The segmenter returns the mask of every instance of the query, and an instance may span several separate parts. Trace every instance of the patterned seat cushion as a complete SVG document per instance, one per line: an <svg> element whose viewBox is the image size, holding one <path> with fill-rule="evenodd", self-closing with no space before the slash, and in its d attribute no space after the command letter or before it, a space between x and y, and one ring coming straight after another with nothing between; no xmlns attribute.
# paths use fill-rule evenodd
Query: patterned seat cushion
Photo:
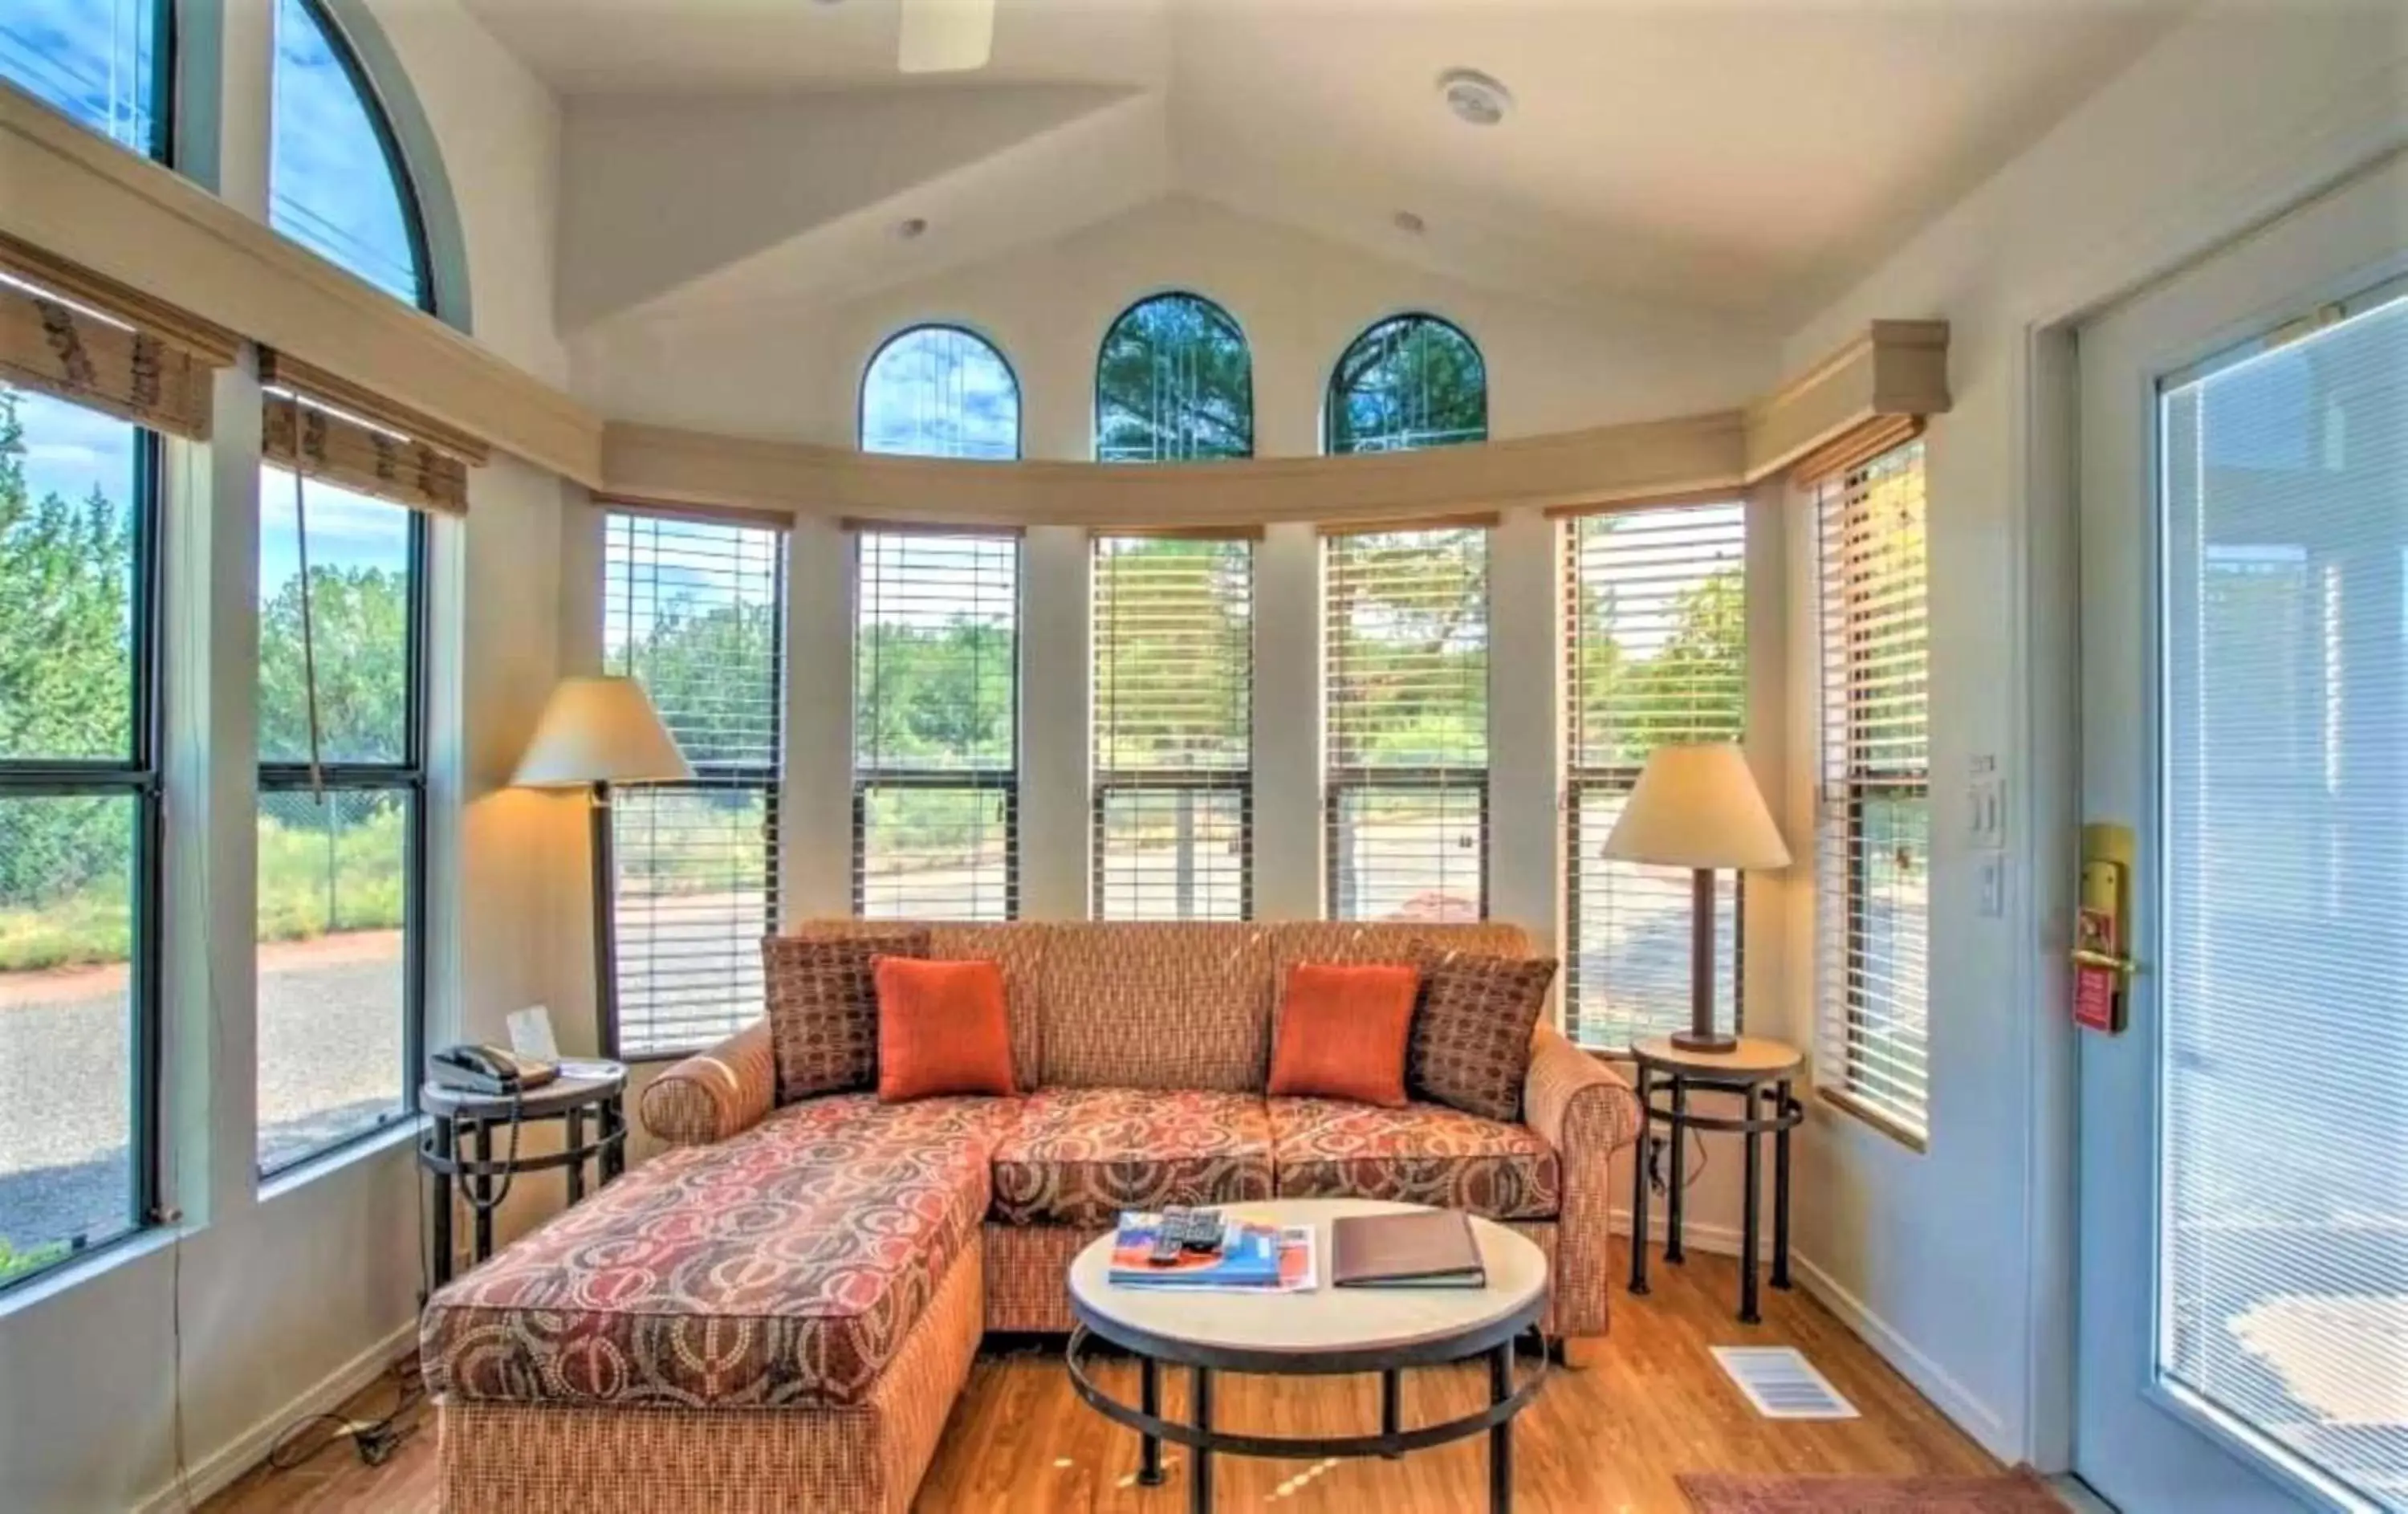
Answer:
<svg viewBox="0 0 2408 1514"><path fill-rule="evenodd" d="M666 1151L437 1292L422 1318L422 1355L430 1392L472 1400L724 1408L856 1404L869 1391L931 1300L954 1258L969 1247L986 1206L989 1154L1016 1110L1014 1101L951 1098L888 1106L856 1093L795 1103L724 1143Z"/></svg>
<svg viewBox="0 0 2408 1514"><path fill-rule="evenodd" d="M1190 1090L1051 1088L1024 1100L1018 1125L1000 1139L994 1155L994 1217L1006 1223L1109 1226L1122 1210L1262 1200L1272 1196L1271 1138L1262 1101L1254 1095Z"/></svg>
<svg viewBox="0 0 2408 1514"><path fill-rule="evenodd" d="M1268 1101L1277 1192L1281 1197L1342 1197L1383 1200L1455 1208L1498 1219L1540 1219L1557 1215L1561 1192L1560 1170L1555 1150L1526 1126L1494 1121L1428 1103L1394 1109L1343 1101L1274 1098Z"/></svg>

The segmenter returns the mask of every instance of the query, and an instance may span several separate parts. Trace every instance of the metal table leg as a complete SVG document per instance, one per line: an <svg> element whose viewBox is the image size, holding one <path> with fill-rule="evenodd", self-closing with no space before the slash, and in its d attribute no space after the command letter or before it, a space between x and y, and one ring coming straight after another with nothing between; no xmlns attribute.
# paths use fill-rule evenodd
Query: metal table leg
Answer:
<svg viewBox="0 0 2408 1514"><path fill-rule="evenodd" d="M1759 1224L1761 1161L1760 1132L1751 1128L1743 1132L1744 1157L1742 1253L1740 1258L1741 1301L1739 1318L1742 1323L1760 1323L1757 1277L1759 1248ZM1755 1103L1752 1094L1748 1103Z"/></svg>
<svg viewBox="0 0 2408 1514"><path fill-rule="evenodd" d="M1401 1431L1400 1370L1389 1369L1382 1373L1382 1434L1392 1437ZM1383 1453L1383 1460L1401 1460L1401 1452L1390 1450Z"/></svg>
<svg viewBox="0 0 2408 1514"><path fill-rule="evenodd" d="M1641 1060L1635 1069L1636 1093L1642 1115L1641 1135L1633 1146L1633 1175L1631 1193L1630 1267L1628 1291L1637 1295L1648 1294L1647 1254L1650 1206L1648 1190L1649 1159L1654 1140L1653 1119L1650 1114L1651 1080L1647 1064Z"/></svg>
<svg viewBox="0 0 2408 1514"><path fill-rule="evenodd" d="M492 1156L491 1125L479 1119L473 1124L472 1154L479 1170L468 1178L473 1211L473 1262L480 1264L493 1255L493 1215L494 1180L490 1170Z"/></svg>
<svg viewBox="0 0 2408 1514"><path fill-rule="evenodd" d="M1499 1421L1489 1431L1489 1502L1491 1514L1510 1514L1512 1499L1512 1420L1510 1417ZM1515 1348L1510 1340L1496 1348L1489 1356L1491 1404L1502 1404L1512 1395Z"/></svg>
<svg viewBox="0 0 2408 1514"><path fill-rule="evenodd" d="M1160 1397L1160 1365L1153 1357L1140 1356L1140 1406L1142 1413L1149 1417L1158 1417L1161 1411ZM1148 1433L1140 1436L1140 1464L1137 1481L1145 1486L1159 1486L1163 1481L1160 1438Z"/></svg>
<svg viewBox="0 0 2408 1514"><path fill-rule="evenodd" d="M1687 1080L1676 1074L1671 1079L1673 1115L1669 1132L1671 1144L1666 1232L1665 1261L1675 1265L1684 1262L1684 1241L1687 1094Z"/></svg>
<svg viewBox="0 0 2408 1514"><path fill-rule="evenodd" d="M433 1254L431 1270L434 1286L439 1288L450 1281L453 1274L454 1257L453 1227L454 1195L453 1179L449 1168L455 1156L456 1144L453 1124L447 1117L430 1117L430 1135L435 1164L430 1231Z"/></svg>
<svg viewBox="0 0 2408 1514"><path fill-rule="evenodd" d="M572 1205L582 1200L585 1189L585 1159L580 1157L564 1168L567 1203ZM582 1108L571 1108L565 1113L565 1138L566 1148L573 1152L581 1148L584 1141L584 1113Z"/></svg>
<svg viewBox="0 0 2408 1514"><path fill-rule="evenodd" d="M1788 1122L1792 1108L1791 1084L1785 1079L1775 1086L1776 1117L1784 1121L1775 1133L1773 1257L1770 1282L1773 1288L1785 1291L1792 1287L1789 1268L1791 1146L1791 1127Z"/></svg>
<svg viewBox="0 0 2408 1514"><path fill-rule="evenodd" d="M1191 1449L1188 1484L1190 1514L1210 1514L1212 1501L1211 1472L1211 1452L1199 1445ZM1212 1420L1212 1375L1211 1369L1199 1366L1191 1369L1192 1423L1199 1433L1210 1433Z"/></svg>

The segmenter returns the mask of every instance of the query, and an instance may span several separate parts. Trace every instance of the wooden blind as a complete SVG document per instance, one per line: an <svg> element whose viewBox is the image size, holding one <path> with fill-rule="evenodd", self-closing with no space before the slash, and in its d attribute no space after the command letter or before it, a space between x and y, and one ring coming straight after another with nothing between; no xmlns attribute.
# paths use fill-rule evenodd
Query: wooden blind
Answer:
<svg viewBox="0 0 2408 1514"><path fill-rule="evenodd" d="M1928 896L1930 851L1928 685L1926 503L1923 443L1917 440L1824 483L1817 494L1819 623L1818 1088L1910 1141L1921 1141L1928 1126Z"/></svg>
<svg viewBox="0 0 2408 1514"><path fill-rule="evenodd" d="M134 424L193 440L207 440L211 419L210 371L234 363L240 342L234 334L12 238L0 236L0 380L95 410Z"/></svg>
<svg viewBox="0 0 2408 1514"><path fill-rule="evenodd" d="M695 772L691 782L615 786L613 796L619 994L618 1050L629 1056L663 1055L699 1047L740 1028L764 1013L759 942L777 928L786 537L781 530L611 512L605 531L605 669L640 680Z"/></svg>
<svg viewBox="0 0 2408 1514"><path fill-rule="evenodd" d="M856 536L856 590L853 879L854 911L862 916L922 919L1009 919L1018 911L1018 674L1020 541L1013 535L861 529Z"/></svg>
<svg viewBox="0 0 2408 1514"><path fill-rule="evenodd" d="M478 439L274 351L262 350L261 379L265 390L263 451L268 462L408 508L451 514L465 513L467 506L467 469L487 461L489 449Z"/></svg>
<svg viewBox="0 0 2408 1514"><path fill-rule="evenodd" d="M1484 917L1488 825L1488 530L1481 526L1332 535L1324 538L1326 914L1340 919L1472 920Z"/></svg>
<svg viewBox="0 0 2408 1514"><path fill-rule="evenodd" d="M1601 849L1651 751L1659 744L1742 741L1746 712L1745 506L1729 501L1578 517L1563 526L1566 690L1566 1028L1577 1043L1612 1050L1689 1024L1691 882L1689 871L1607 859ZM1716 1020L1726 1028L1737 1025L1740 1001L1742 885L1727 869L1717 876Z"/></svg>
<svg viewBox="0 0 2408 1514"><path fill-rule="evenodd" d="M1251 916L1252 804L1253 544L1249 540L1096 536L1092 548L1094 749L1092 914L1109 919L1242 919Z"/></svg>

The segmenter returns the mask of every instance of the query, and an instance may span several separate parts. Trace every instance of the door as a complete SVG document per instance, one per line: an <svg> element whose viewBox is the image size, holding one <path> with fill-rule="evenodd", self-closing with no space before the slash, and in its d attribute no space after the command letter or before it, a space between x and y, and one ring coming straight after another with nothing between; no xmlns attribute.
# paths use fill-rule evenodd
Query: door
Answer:
<svg viewBox="0 0 2408 1514"><path fill-rule="evenodd" d="M2408 1509L2408 172L2395 162L2326 196L2080 330L2083 817L2136 830L2128 1030L2081 1037L2076 1472L2123 1510Z"/></svg>

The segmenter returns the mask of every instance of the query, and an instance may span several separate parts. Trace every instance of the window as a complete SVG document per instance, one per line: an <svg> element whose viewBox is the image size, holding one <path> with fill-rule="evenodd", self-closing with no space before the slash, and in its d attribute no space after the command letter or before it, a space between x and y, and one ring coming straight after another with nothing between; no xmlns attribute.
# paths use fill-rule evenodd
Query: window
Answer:
<svg viewBox="0 0 2408 1514"><path fill-rule="evenodd" d="M1214 302L1194 294L1170 293L1142 300L1122 314L1109 328L1099 352L1096 373L1096 457L1107 462L1183 462L1253 455L1254 413L1250 352L1235 319Z"/></svg>
<svg viewBox="0 0 2408 1514"><path fill-rule="evenodd" d="M359 277L412 305L431 310L433 296L420 210L397 141L357 59L318 0L277 0L270 179L270 221L275 229Z"/></svg>
<svg viewBox="0 0 2408 1514"><path fill-rule="evenodd" d="M959 327L924 324L895 336L879 350L866 370L862 389L859 445L863 452L922 456L1010 460L1020 454L1020 397L1016 378L999 351L978 336Z"/></svg>
<svg viewBox="0 0 2408 1514"><path fill-rule="evenodd" d="M1618 1050L1646 1036L1686 1028L1690 1016L1692 894L1689 872L1607 859L1601 850L1649 753L1657 744L1742 741L1746 706L1745 506L1732 503L1586 515L1569 522L1565 532L1566 689L1566 1021L1577 1044ZM1738 1021L1741 891L1735 872L1717 873L1716 938L1730 953L1716 962L1716 1019L1727 1029Z"/></svg>
<svg viewBox="0 0 2408 1514"><path fill-rule="evenodd" d="M0 22L0 79L129 149L165 162L167 155L167 29L170 11L165 0L15 0Z"/></svg>
<svg viewBox="0 0 2408 1514"><path fill-rule="evenodd" d="M1486 914L1488 682L1487 527L1481 526L1327 536L1324 541L1325 635L1326 912L1338 919L1474 921Z"/></svg>
<svg viewBox="0 0 2408 1514"><path fill-rule="evenodd" d="M1930 835L1928 714L1927 575L1923 445L1909 441L1818 489L1820 826L1818 852L1819 1020L1821 1086L1842 1104L1914 1141L1924 1138L1928 1116L1928 897Z"/></svg>
<svg viewBox="0 0 2408 1514"><path fill-rule="evenodd" d="M294 473L262 469L259 618L257 875L257 1162L269 1175L411 1115L423 1011L423 714L425 517L311 478L296 501Z"/></svg>
<svg viewBox="0 0 2408 1514"><path fill-rule="evenodd" d="M853 908L861 916L922 919L999 920L1016 916L1018 906L1018 662L1020 541L1014 536L863 529L856 538Z"/></svg>
<svg viewBox="0 0 2408 1514"><path fill-rule="evenodd" d="M778 928L786 535L778 529L612 512L605 526L604 670L642 683L695 775L683 783L613 786L612 793L618 1025L610 1031L620 1056L669 1056L710 1044L757 1019L765 1007L759 943Z"/></svg>
<svg viewBox="0 0 2408 1514"><path fill-rule="evenodd" d="M1428 314L1406 314L1377 323L1348 347L1333 370L1325 407L1325 450L1328 454L1416 450L1487 440L1487 392L1484 359L1470 338L1454 324Z"/></svg>
<svg viewBox="0 0 2408 1514"><path fill-rule="evenodd" d="M160 822L154 634L157 442L149 433L90 411L0 382L0 1289L142 1227L154 1205L152 1137L158 1017L155 966Z"/></svg>
<svg viewBox="0 0 2408 1514"><path fill-rule="evenodd" d="M1093 543L1094 703L1092 913L1104 919L1243 919L1251 916L1252 592L1254 543L1247 540L1097 536Z"/></svg>

